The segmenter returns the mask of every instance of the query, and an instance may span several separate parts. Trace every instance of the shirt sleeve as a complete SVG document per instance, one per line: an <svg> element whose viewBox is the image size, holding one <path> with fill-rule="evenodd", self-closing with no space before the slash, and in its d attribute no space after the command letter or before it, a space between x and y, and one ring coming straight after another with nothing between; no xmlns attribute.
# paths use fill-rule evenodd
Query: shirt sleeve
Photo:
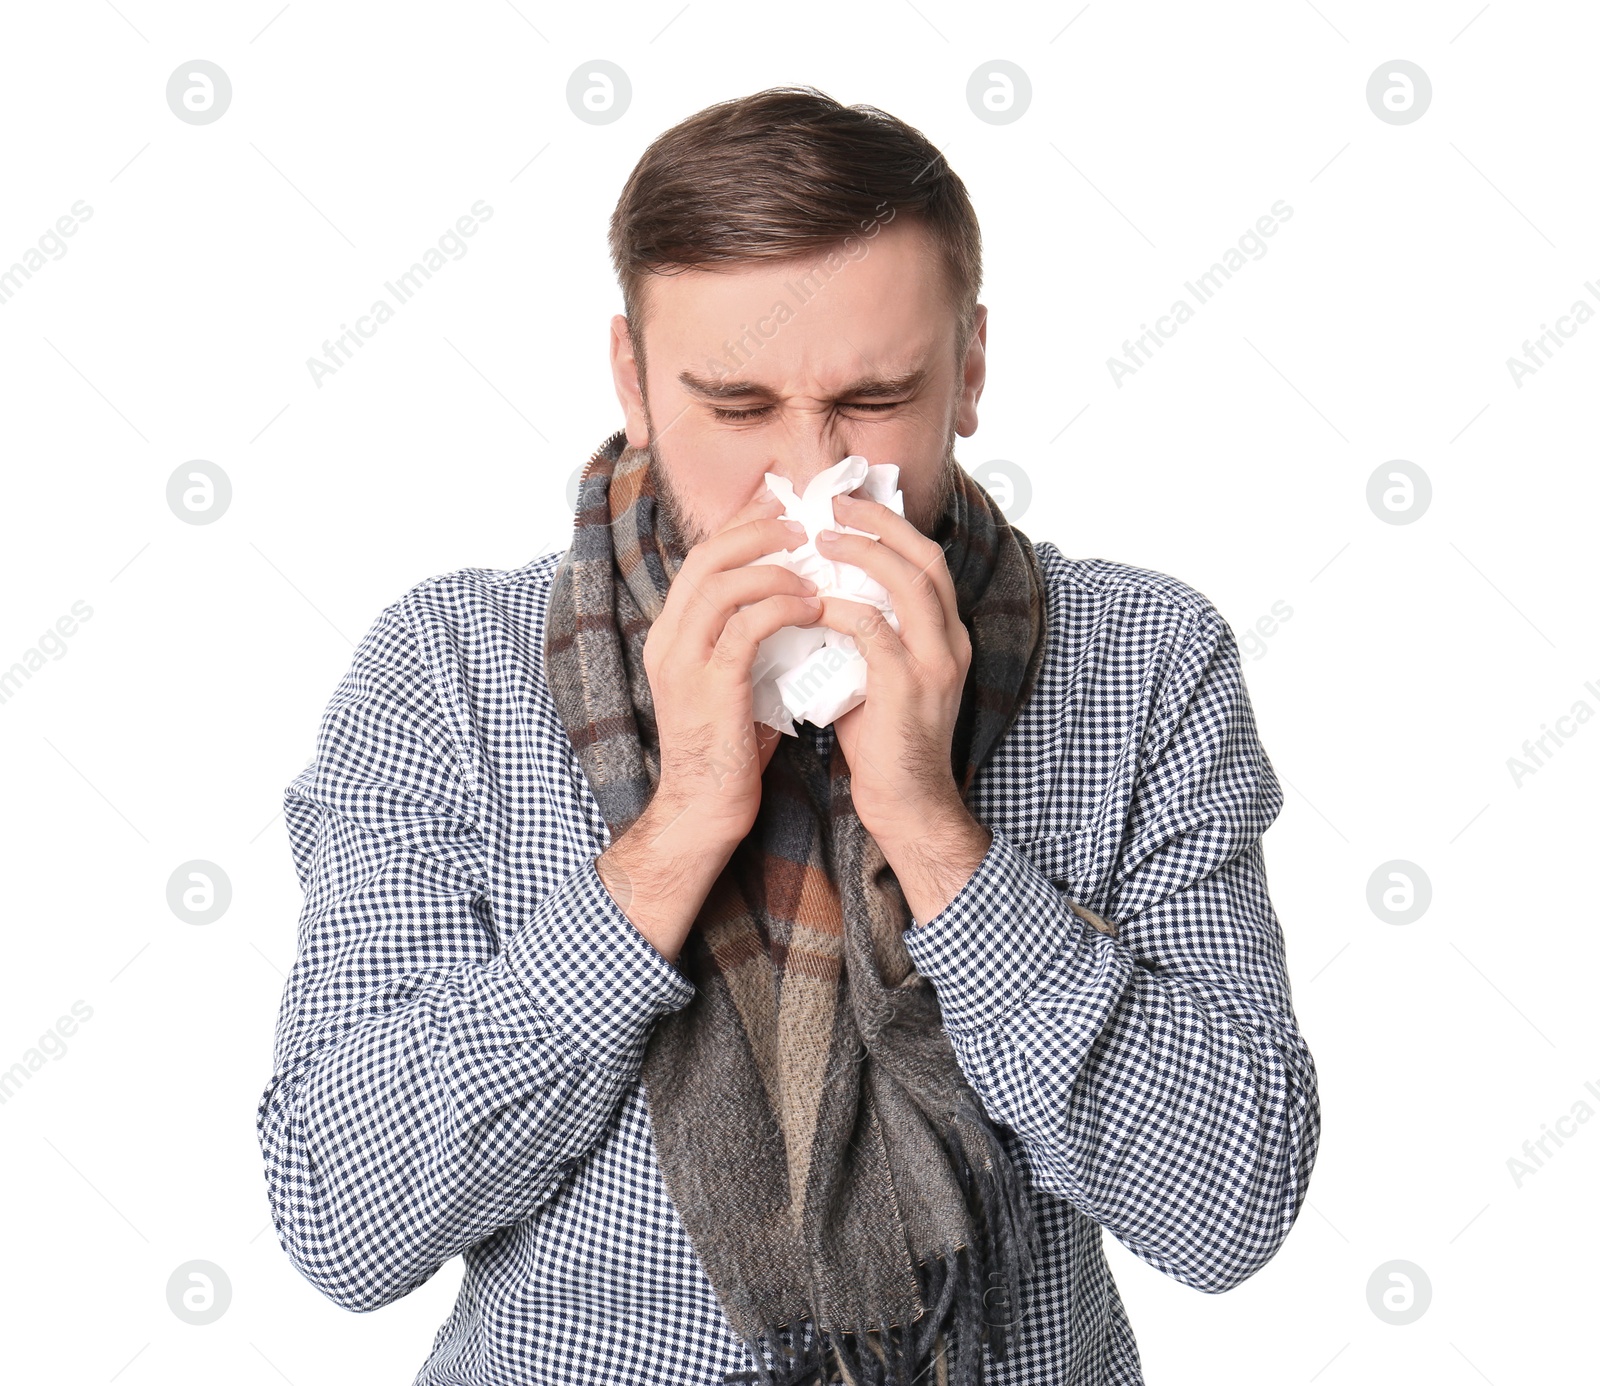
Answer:
<svg viewBox="0 0 1600 1386"><path fill-rule="evenodd" d="M418 644L398 603L383 614L363 642L323 716L315 758L286 790L285 809L296 868L305 891L296 958L278 1014L272 1078L260 1098L256 1119L273 1221L293 1264L330 1299L351 1310L373 1310L409 1293L466 1247L531 1215L594 1145L625 1086L636 1077L653 1020L693 999L694 985L638 932L607 891L590 858L519 918L495 918L486 896L487 861L455 750Z"/></svg>
<svg viewBox="0 0 1600 1386"><path fill-rule="evenodd" d="M1014 1129L1027 1151L1035 1180L1105 1227L1139 1257L1185 1285L1211 1293L1234 1288L1272 1258L1299 1214L1321 1134L1316 1070L1293 1014L1281 930L1269 899L1260 837L1281 809L1282 792L1257 736L1232 631L1209 604L1187 621L1140 743L1118 862L1099 909L1110 921L1104 933L1000 830L977 869L944 911L903 935L918 970L933 982L957 1060L991 1116Z"/></svg>

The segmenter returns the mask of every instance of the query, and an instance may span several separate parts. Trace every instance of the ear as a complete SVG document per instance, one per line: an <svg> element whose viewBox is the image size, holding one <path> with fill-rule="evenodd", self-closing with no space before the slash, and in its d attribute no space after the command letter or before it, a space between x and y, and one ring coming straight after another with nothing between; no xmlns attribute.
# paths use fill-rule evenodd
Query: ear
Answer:
<svg viewBox="0 0 1600 1386"><path fill-rule="evenodd" d="M627 442L634 447L645 447L649 441L649 429L638 366L628 320L623 314L612 317L610 331L610 361L616 393L624 413Z"/></svg>
<svg viewBox="0 0 1600 1386"><path fill-rule="evenodd" d="M984 386L986 375L986 331L987 307L981 303L975 306L974 332L966 354L960 390L955 431L959 436L968 437L975 433L978 427L977 404Z"/></svg>

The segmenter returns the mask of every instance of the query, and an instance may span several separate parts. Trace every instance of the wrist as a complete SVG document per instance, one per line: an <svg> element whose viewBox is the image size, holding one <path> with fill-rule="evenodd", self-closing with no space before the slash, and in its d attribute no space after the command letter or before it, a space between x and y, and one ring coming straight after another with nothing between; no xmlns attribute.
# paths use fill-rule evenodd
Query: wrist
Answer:
<svg viewBox="0 0 1600 1386"><path fill-rule="evenodd" d="M649 808L596 859L595 868L612 899L640 932L669 961L675 961L707 895L732 853L709 846L687 815L653 813Z"/></svg>
<svg viewBox="0 0 1600 1386"><path fill-rule="evenodd" d="M951 816L926 826L917 834L878 840L887 862L894 871L915 926L920 927L945 910L966 885L990 851L994 836L990 829L976 821L963 807L960 817Z"/></svg>
<svg viewBox="0 0 1600 1386"><path fill-rule="evenodd" d="M686 800L657 793L624 836L629 849L660 863L690 882L704 877L706 888L719 875L748 829L742 830L736 838L719 826L702 808Z"/></svg>
<svg viewBox="0 0 1600 1386"><path fill-rule="evenodd" d="M922 854L938 855L952 849L964 853L981 842L981 852L986 851L991 835L990 830L974 818L963 801L957 798L897 815L894 821L868 828L888 856Z"/></svg>

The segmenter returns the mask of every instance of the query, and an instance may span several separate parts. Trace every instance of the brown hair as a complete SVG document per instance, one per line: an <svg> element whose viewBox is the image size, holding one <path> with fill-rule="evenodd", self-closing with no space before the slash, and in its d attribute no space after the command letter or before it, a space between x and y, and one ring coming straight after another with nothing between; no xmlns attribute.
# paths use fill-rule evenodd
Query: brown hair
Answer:
<svg viewBox="0 0 1600 1386"><path fill-rule="evenodd" d="M777 87L709 106L656 137L633 169L610 220L609 243L642 376L646 276L684 269L819 255L892 219L906 217L926 228L945 267L946 289L957 320L956 353L959 367L971 338L981 277L980 228L963 183L921 132L871 105L844 106L813 87Z"/></svg>

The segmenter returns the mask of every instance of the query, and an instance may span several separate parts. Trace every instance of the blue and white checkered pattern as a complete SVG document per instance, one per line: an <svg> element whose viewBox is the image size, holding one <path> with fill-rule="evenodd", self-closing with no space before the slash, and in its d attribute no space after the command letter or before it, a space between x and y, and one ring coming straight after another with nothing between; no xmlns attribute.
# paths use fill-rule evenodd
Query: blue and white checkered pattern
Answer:
<svg viewBox="0 0 1600 1386"><path fill-rule="evenodd" d="M470 569L424 582L380 615L326 709L314 759L285 791L291 843L306 899L277 1029L274 1070L257 1115L274 1223L293 1264L338 1305L368 1311L404 1296L461 1253L465 1280L416 1386L590 1386L599 1382L713 1386L751 1360L723 1314L661 1180L638 1069L653 1020L693 999L693 984L641 937L601 884L592 863L610 839L541 676L542 627L555 553L513 571ZM917 969L934 982L956 1058L1030 1178L1046 1251L1003 1362L989 1367L994 1386L1122 1386L1142 1382L1138 1351L1103 1254L1101 1226L1150 1265L1203 1292L1231 1289L1268 1261L1287 1235L1305 1194L1321 1130L1315 1068L1293 1015L1280 928L1268 896L1261 841L1283 798L1257 734L1231 629L1204 597L1174 578L1101 560L1072 560L1038 542L1049 591L1049 645L1035 693L972 787L970 808L995 836L985 859L946 910L905 936ZM1069 897L1118 925L1108 937L1066 907Z"/></svg>

